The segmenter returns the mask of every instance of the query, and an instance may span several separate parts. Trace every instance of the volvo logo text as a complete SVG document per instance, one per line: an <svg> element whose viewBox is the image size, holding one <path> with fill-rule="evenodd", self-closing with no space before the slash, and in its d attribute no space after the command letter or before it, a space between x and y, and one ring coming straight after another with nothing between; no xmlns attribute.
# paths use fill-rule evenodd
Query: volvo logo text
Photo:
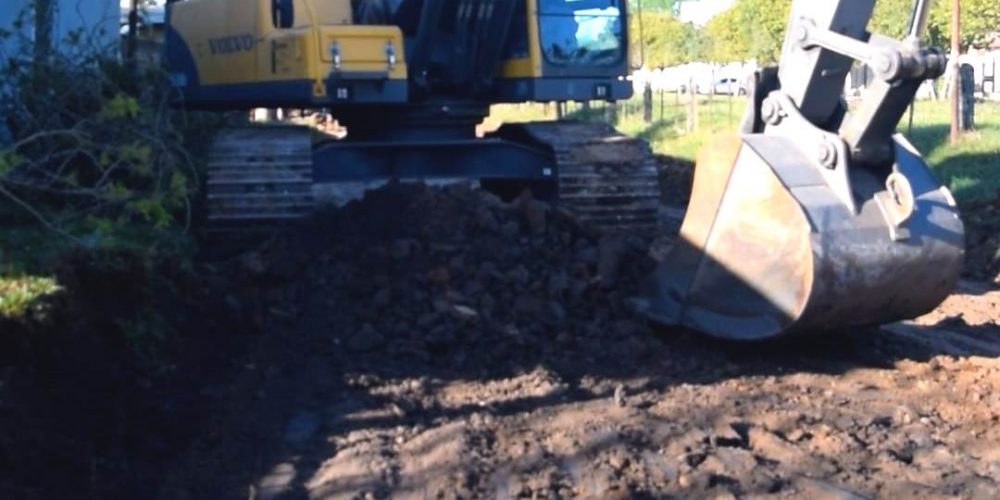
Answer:
<svg viewBox="0 0 1000 500"><path fill-rule="evenodd" d="M253 49L255 41L253 35L249 34L233 36L209 39L210 52L214 55L224 55L250 51Z"/></svg>

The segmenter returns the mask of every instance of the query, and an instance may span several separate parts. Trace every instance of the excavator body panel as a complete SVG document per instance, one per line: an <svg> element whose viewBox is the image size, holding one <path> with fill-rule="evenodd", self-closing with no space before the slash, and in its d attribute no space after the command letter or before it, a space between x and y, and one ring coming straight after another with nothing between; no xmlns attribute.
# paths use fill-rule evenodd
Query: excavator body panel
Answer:
<svg viewBox="0 0 1000 500"><path fill-rule="evenodd" d="M284 26L272 10L272 0L190 0L170 5L167 38L168 71L172 82L179 91L181 103L188 108L231 109L262 107L321 107L343 102L375 104L408 103L407 78L403 33L398 26L353 26L349 2L311 2L296 0L292 12L299 12L298 21ZM318 19L316 25L306 22L312 15Z"/></svg>
<svg viewBox="0 0 1000 500"><path fill-rule="evenodd" d="M188 0L171 4L168 10L167 59L169 75L187 108L227 109L265 107L317 108L364 105L406 106L412 103L409 61L417 60L421 80L422 93L449 93L464 100L471 89L478 101L490 103L565 100L615 100L632 96L631 84L624 79L628 72L626 15L622 0L567 2L560 0L505 0L477 1L405 0L395 12L357 18L350 0Z"/></svg>

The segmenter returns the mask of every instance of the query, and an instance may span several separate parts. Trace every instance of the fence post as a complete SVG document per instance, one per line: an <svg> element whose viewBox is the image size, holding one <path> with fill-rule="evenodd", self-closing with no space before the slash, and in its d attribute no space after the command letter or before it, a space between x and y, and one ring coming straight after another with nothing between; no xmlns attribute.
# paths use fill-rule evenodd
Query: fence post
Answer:
<svg viewBox="0 0 1000 500"><path fill-rule="evenodd" d="M739 93L738 88L734 93L732 84L730 81L729 86L730 93L727 97L728 107L727 126L733 123L733 102L735 98Z"/></svg>
<svg viewBox="0 0 1000 500"><path fill-rule="evenodd" d="M41 68L47 63L51 53L54 21L54 5L53 0L38 0L35 2L34 23L34 61L36 68Z"/></svg>
<svg viewBox="0 0 1000 500"><path fill-rule="evenodd" d="M616 101L608 101L605 106L605 118L606 122L612 125L616 125L618 121L618 105Z"/></svg>
<svg viewBox="0 0 1000 500"><path fill-rule="evenodd" d="M950 142L953 145L957 144L960 138L960 91L961 87L960 66L961 46L960 48L961 26L961 21L960 19L961 9L959 0L952 0L951 5L951 58L949 71L951 78L951 109Z"/></svg>
<svg viewBox="0 0 1000 500"><path fill-rule="evenodd" d="M644 123L649 124L653 122L653 94L651 82L647 79L644 86L643 99L643 119Z"/></svg>
<svg viewBox="0 0 1000 500"><path fill-rule="evenodd" d="M975 126L975 75L974 68L969 64L962 64L959 71L960 79L959 84L956 86L960 93L960 101L959 126L962 131L967 131L972 130Z"/></svg>
<svg viewBox="0 0 1000 500"><path fill-rule="evenodd" d="M665 121L665 91L662 87L659 92L660 117L660 121Z"/></svg>
<svg viewBox="0 0 1000 500"><path fill-rule="evenodd" d="M693 78L689 80L688 92L689 100L688 99L687 113L686 128L688 133L694 132L697 128L697 112L696 105L697 95L694 86Z"/></svg>

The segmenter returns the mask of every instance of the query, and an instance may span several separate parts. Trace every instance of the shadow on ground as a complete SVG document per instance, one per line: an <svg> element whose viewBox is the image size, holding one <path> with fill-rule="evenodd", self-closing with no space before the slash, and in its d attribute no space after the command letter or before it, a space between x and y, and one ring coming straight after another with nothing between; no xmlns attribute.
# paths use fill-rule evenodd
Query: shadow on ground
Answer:
<svg viewBox="0 0 1000 500"><path fill-rule="evenodd" d="M995 435L992 412L1000 409L986 380L997 372L996 323L967 328L981 343L940 343L941 326L909 326L905 333L867 328L753 344L722 342L679 330L651 328L626 305L652 267L639 246L611 247L560 222L557 213L545 213L546 226L533 229L531 205L502 208L458 188L435 193L417 188L401 196L384 193L290 234L266 251L246 256L248 280L264 284L279 300L279 321L263 338L236 381L220 393L220 409L188 456L167 473L162 498L254 498L447 496L512 498L525 495L649 497L765 493L808 495L845 490L871 494L940 494L963 485L996 492L988 453L977 446ZM615 286L599 285L607 252L620 254ZM982 404L974 411L963 410L966 397L979 397ZM943 427L966 432L941 435Z"/></svg>

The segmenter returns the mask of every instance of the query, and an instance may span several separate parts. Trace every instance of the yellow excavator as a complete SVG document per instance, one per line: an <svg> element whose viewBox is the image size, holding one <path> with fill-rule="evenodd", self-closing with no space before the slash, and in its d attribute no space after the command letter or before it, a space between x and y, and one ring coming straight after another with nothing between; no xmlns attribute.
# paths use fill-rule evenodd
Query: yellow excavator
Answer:
<svg viewBox="0 0 1000 500"><path fill-rule="evenodd" d="M289 126L248 127L221 132L212 149L207 184L209 226L217 229L279 224L312 211L319 187L339 183L393 179L474 178L486 188L504 191L530 184L537 193L549 195L587 224L625 231L654 231L658 229L659 195L657 167L647 144L604 125L574 122L509 123L482 138L475 132L493 103L615 101L632 97L628 63L628 1L624 0L185 0L167 4L166 61L179 104L192 109L307 108L327 110L348 128L346 138L317 139L308 128ZM715 140L699 155L690 202L678 241L656 273L657 292L636 301L636 308L657 323L682 326L723 338L749 340L878 324L914 317L933 309L950 293L960 274L964 255L964 231L954 199L896 127L922 82L942 75L948 60L937 50L920 45L930 1L916 0L909 34L902 42L867 32L875 0L794 1L779 67L758 71L749 89L747 112L739 132ZM849 107L842 96L845 78L855 62L869 66L877 79L859 104Z"/></svg>

